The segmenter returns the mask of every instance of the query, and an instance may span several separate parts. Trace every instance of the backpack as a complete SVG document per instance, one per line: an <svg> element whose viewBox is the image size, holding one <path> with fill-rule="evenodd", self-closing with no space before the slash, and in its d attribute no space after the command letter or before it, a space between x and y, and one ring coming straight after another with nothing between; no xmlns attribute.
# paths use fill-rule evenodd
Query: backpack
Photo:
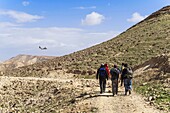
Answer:
<svg viewBox="0 0 170 113"><path fill-rule="evenodd" d="M113 80L118 79L119 75L119 73L120 73L118 69L114 68L113 67L110 71L112 81Z"/></svg>
<svg viewBox="0 0 170 113"><path fill-rule="evenodd" d="M131 68L127 68L127 73L126 74L127 78L133 78L133 72Z"/></svg>
<svg viewBox="0 0 170 113"><path fill-rule="evenodd" d="M104 68L100 68L99 71L99 76L103 77L106 76L106 69Z"/></svg>

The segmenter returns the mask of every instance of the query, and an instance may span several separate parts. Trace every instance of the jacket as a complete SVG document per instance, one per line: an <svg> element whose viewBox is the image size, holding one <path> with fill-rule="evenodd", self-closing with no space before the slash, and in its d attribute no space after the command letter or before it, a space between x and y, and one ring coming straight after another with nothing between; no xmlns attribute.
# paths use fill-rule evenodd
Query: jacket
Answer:
<svg viewBox="0 0 170 113"><path fill-rule="evenodd" d="M106 67L101 67L97 70L96 79L100 78L98 79L107 79L108 81L108 75L106 69L104 71L104 76L100 76L100 74L101 68L105 68Z"/></svg>

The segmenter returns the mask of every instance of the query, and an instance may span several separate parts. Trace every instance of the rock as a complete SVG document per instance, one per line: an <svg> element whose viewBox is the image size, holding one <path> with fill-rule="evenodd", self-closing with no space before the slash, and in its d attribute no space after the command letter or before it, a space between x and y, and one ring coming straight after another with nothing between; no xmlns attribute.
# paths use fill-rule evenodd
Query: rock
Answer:
<svg viewBox="0 0 170 113"><path fill-rule="evenodd" d="M150 102L145 102L146 104L150 104Z"/></svg>
<svg viewBox="0 0 170 113"><path fill-rule="evenodd" d="M72 104L76 102L76 99L73 99L70 101Z"/></svg>
<svg viewBox="0 0 170 113"><path fill-rule="evenodd" d="M148 85L147 84L147 82L143 83L142 82L142 86Z"/></svg>
<svg viewBox="0 0 170 113"><path fill-rule="evenodd" d="M84 98L89 98L91 96L89 95L85 95Z"/></svg>
<svg viewBox="0 0 170 113"><path fill-rule="evenodd" d="M97 108L92 108L91 111L93 112L97 112Z"/></svg>
<svg viewBox="0 0 170 113"><path fill-rule="evenodd" d="M81 74L81 70L75 69L73 73L76 74Z"/></svg>
<svg viewBox="0 0 170 113"><path fill-rule="evenodd" d="M73 85L73 81L71 80L70 79L70 84Z"/></svg>
<svg viewBox="0 0 170 113"><path fill-rule="evenodd" d="M88 74L87 73L84 69L81 74L84 75Z"/></svg>
<svg viewBox="0 0 170 113"><path fill-rule="evenodd" d="M151 96L149 96L148 99L148 101L152 101L153 97Z"/></svg>
<svg viewBox="0 0 170 113"><path fill-rule="evenodd" d="M86 72L90 75L96 74L95 73L95 72L91 70L90 70Z"/></svg>
<svg viewBox="0 0 170 113"><path fill-rule="evenodd" d="M96 95L94 94L90 94L90 97L94 97Z"/></svg>
<svg viewBox="0 0 170 113"><path fill-rule="evenodd" d="M90 87L90 84L87 80L86 85L86 87Z"/></svg>
<svg viewBox="0 0 170 113"><path fill-rule="evenodd" d="M152 100L156 100L156 96L154 96L153 95Z"/></svg>

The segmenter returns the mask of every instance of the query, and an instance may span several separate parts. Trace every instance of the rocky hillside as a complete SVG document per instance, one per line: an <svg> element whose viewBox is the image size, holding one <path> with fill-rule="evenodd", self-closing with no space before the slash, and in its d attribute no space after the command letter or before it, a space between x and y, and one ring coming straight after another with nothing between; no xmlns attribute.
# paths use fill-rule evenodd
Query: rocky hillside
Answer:
<svg viewBox="0 0 170 113"><path fill-rule="evenodd" d="M23 77L24 76L47 76L49 70L66 69L67 69L69 73L72 73L84 75L94 75L96 71L96 70L100 65L102 63L108 63L110 67L115 63L117 64L121 64L122 62L126 62L132 66L133 67L142 63L155 56L165 53L169 53L170 51L170 6L167 6L155 12L148 17L144 20L133 26L127 30L116 37L108 41L92 47L67 55L53 59L47 62L39 63L34 64L34 65L22 68L20 68L14 71L8 71L7 75L21 76L21 72Z"/></svg>
<svg viewBox="0 0 170 113"><path fill-rule="evenodd" d="M170 111L170 54L166 55L161 55L157 57L155 57L136 67L135 74L134 82L135 84L135 90L140 93L141 93L147 97L149 102L154 105L158 108L162 110Z"/></svg>
<svg viewBox="0 0 170 113"><path fill-rule="evenodd" d="M31 65L35 63L46 61L55 57L47 56L39 56L25 55L21 54L23 55L19 55L15 57L13 57L10 59L1 63L0 64L0 71L6 71L4 70L14 69L20 67Z"/></svg>

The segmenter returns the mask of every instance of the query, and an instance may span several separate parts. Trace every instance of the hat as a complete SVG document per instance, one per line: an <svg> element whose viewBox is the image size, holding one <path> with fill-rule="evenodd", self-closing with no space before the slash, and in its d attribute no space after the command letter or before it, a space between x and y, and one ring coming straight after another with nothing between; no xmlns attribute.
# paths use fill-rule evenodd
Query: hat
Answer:
<svg viewBox="0 0 170 113"><path fill-rule="evenodd" d="M104 66L103 62L101 65L102 66Z"/></svg>
<svg viewBox="0 0 170 113"><path fill-rule="evenodd" d="M104 64L104 66L108 66L108 64Z"/></svg>
<svg viewBox="0 0 170 113"><path fill-rule="evenodd" d="M105 67L103 63L102 63L100 67Z"/></svg>

